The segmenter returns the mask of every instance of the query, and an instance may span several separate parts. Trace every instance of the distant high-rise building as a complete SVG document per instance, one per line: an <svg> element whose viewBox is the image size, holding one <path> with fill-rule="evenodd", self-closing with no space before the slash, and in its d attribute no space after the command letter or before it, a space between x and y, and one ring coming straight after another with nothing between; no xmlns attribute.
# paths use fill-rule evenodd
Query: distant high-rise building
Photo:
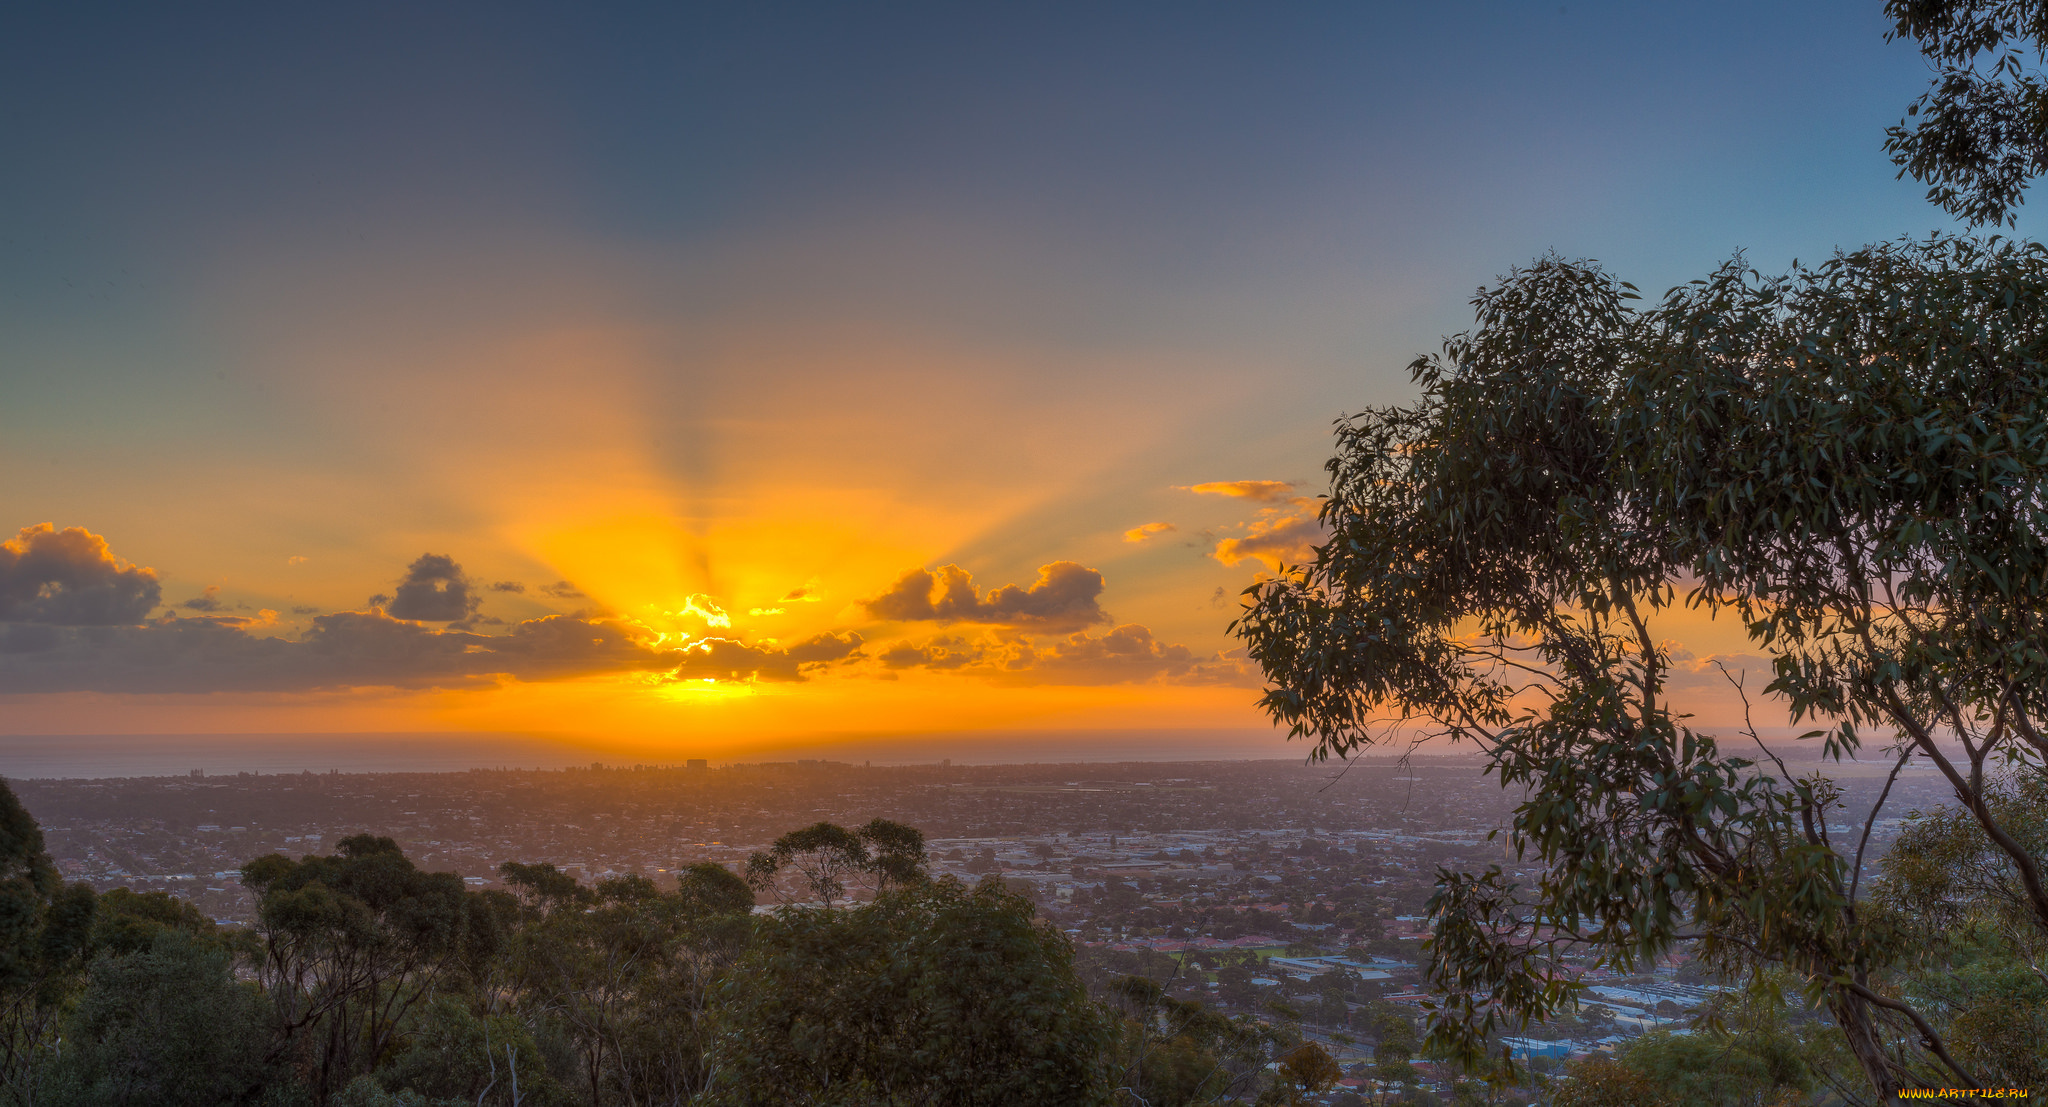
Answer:
<svg viewBox="0 0 2048 1107"><path fill-rule="evenodd" d="M691 771L708 770L708 759L693 758L686 761L686 769Z"/></svg>

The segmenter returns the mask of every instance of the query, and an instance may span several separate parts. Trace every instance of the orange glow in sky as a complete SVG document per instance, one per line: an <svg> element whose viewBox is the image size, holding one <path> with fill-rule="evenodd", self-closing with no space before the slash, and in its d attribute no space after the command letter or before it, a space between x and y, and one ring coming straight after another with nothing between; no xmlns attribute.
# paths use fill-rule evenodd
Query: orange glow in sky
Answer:
<svg viewBox="0 0 2048 1107"><path fill-rule="evenodd" d="M140 6L112 21L57 5L13 22L0 50L0 149L0 543L0 734L520 733L661 757L726 756L876 735L1239 732L1245 754L1299 756L1254 707L1262 682L1226 631L1245 587L1312 546L1333 418L1414 397L1410 360L1470 324L1470 290L1546 251L1595 256L1647 290L1691 279L1745 245L1762 268L1923 227L1927 209L1838 105L1905 103L1926 80L1914 53L1800 8L1764 38L1706 8L1646 7L1621 20L1506 5L1484 19L1434 7L1156 12L1054 6L767 10L675 6L599 16L569 5L467 16L439 7L214 16ZM1713 660L1765 675L1735 625L1680 612L1665 618L1704 720L1740 718ZM1460 82L1440 81L1445 49L1467 59Z"/></svg>

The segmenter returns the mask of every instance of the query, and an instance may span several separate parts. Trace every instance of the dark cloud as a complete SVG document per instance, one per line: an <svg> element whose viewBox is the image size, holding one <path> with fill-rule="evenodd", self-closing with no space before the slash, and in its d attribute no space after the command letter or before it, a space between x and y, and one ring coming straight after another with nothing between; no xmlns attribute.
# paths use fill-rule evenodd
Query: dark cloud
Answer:
<svg viewBox="0 0 2048 1107"><path fill-rule="evenodd" d="M862 640L857 634L825 634L782 648L706 639L682 648L658 648L645 641L638 629L605 620L556 615L520 622L503 635L437 629L374 610L320 615L297 641L261 635L276 625L270 617L205 616L162 619L139 626L94 627L0 624L0 694L77 691L136 693L292 692L351 687L452 688L485 686L505 677L531 682L635 672L676 679L802 681L806 667L854 659Z"/></svg>
<svg viewBox="0 0 2048 1107"><path fill-rule="evenodd" d="M580 599L587 598L585 594L569 582L564 580L551 584L539 586L536 590L555 599Z"/></svg>
<svg viewBox="0 0 2048 1107"><path fill-rule="evenodd" d="M212 613L224 610L228 606L219 599L219 586L206 586L201 595L181 602L178 606L200 612Z"/></svg>
<svg viewBox="0 0 2048 1107"><path fill-rule="evenodd" d="M388 603L388 612L397 619L450 622L466 619L480 603L471 582L459 565L446 555L423 554L411 564Z"/></svg>
<svg viewBox="0 0 2048 1107"><path fill-rule="evenodd" d="M317 614L319 610L318 606L306 605L297 605L290 608L290 614L301 616Z"/></svg>
<svg viewBox="0 0 2048 1107"><path fill-rule="evenodd" d="M820 602L823 598L823 591L818 579L814 577L803 585L792 589L782 595L777 602L785 603L798 602Z"/></svg>
<svg viewBox="0 0 2048 1107"><path fill-rule="evenodd" d="M791 659L800 663L828 662L841 660L854 655L864 640L855 632L820 634L788 648L785 652Z"/></svg>
<svg viewBox="0 0 2048 1107"><path fill-rule="evenodd" d="M518 581L498 581L489 584L489 591L519 594L525 592L525 585Z"/></svg>
<svg viewBox="0 0 2048 1107"><path fill-rule="evenodd" d="M776 682L795 682L804 680L803 667L844 660L854 656L862 642L861 636L851 632L843 634L822 634L784 649L748 645L738 641L723 639L703 639L682 651L684 659L672 672L677 679L710 679L730 681L758 680Z"/></svg>
<svg viewBox="0 0 2048 1107"><path fill-rule="evenodd" d="M878 619L903 622L922 621L978 623L1046 630L1072 630L1109 620L1097 603L1104 586L1102 573L1074 562L1062 561L1040 567L1038 579L1028 587L1007 584L982 596L967 571L949 563L934 572L918 568L905 573L888 591L862 604L869 614Z"/></svg>
<svg viewBox="0 0 2048 1107"><path fill-rule="evenodd" d="M1257 684L1261 681L1242 660L1224 655L1198 656L1186 646L1159 642L1148 628L1138 624L1122 624L1096 638L1077 633L1011 662L1004 674L1028 683L1101 684L1158 682L1181 684Z"/></svg>
<svg viewBox="0 0 2048 1107"><path fill-rule="evenodd" d="M173 618L133 627L72 629L41 649L0 657L0 692L75 691L167 693L290 691L363 686L415 688L485 685L501 674L524 680L548 680L610 672L660 669L672 661L640 644L616 626L557 617L521 623L510 635L492 636L434 629L371 610L318 616L298 642L256 634L268 625L261 620L224 616Z"/></svg>
<svg viewBox="0 0 2048 1107"><path fill-rule="evenodd" d="M54 649L62 643L64 632L57 627L48 624L28 623L0 623L0 654L38 653Z"/></svg>
<svg viewBox="0 0 2048 1107"><path fill-rule="evenodd" d="M885 668L895 670L916 667L922 667L937 670L955 670L981 662L988 654L988 649L981 643L960 637L941 636L920 644L900 643L876 655Z"/></svg>
<svg viewBox="0 0 2048 1107"><path fill-rule="evenodd" d="M104 538L77 526L58 531L51 523L23 528L16 537L0 544L0 622L38 623L60 626L109 626L140 623L158 604L161 590L154 570L135 566L111 553Z"/></svg>

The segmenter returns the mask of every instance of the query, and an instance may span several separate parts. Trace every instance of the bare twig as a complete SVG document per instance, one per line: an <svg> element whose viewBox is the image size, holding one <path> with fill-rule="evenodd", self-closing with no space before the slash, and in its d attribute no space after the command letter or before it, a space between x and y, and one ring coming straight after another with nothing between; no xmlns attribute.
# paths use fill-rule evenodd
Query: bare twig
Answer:
<svg viewBox="0 0 2048 1107"><path fill-rule="evenodd" d="M1886 781L1885 785L1866 820L1855 856L1851 885L1848 898L1852 911L1856 901L1863 868L1863 859L1875 821L1900 773L1912 756L1912 750L1909 745L1901 753Z"/></svg>

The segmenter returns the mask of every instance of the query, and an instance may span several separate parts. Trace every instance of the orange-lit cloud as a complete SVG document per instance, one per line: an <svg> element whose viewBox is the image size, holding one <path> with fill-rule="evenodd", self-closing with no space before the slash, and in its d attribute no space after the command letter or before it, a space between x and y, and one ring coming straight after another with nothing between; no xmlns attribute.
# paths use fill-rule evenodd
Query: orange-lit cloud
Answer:
<svg viewBox="0 0 2048 1107"><path fill-rule="evenodd" d="M1249 524L1247 533L1240 537L1228 537L1219 541L1214 552L1216 559L1227 565L1235 566L1247 560L1257 560L1276 571L1284 564L1299 564L1312 559L1314 547L1324 541L1327 536L1313 514L1275 511Z"/></svg>
<svg viewBox="0 0 2048 1107"><path fill-rule="evenodd" d="M1171 532L1177 529L1174 524L1166 522L1152 522L1124 531L1123 540L1128 543L1141 543L1152 537L1164 533Z"/></svg>
<svg viewBox="0 0 2048 1107"><path fill-rule="evenodd" d="M863 641L859 634L849 632L841 634L822 634L784 649L748 645L734 640L707 639L681 651L681 659L668 674L673 679L686 680L799 682L805 679L803 668L847 660L857 652Z"/></svg>
<svg viewBox="0 0 2048 1107"><path fill-rule="evenodd" d="M135 566L111 553L105 539L79 526L57 531L52 523L23 527L15 538L0 543L0 621L63 626L104 626L138 623L156 607L161 593L155 570Z"/></svg>
<svg viewBox="0 0 2048 1107"><path fill-rule="evenodd" d="M1242 529L1245 533L1219 539L1212 555L1223 564L1234 566L1253 559L1276 571L1284 564L1298 564L1313 557L1313 548L1326 537L1316 516L1316 499L1294 494L1296 483L1270 480L1237 480L1181 486L1185 491L1245 500L1263 505L1254 520L1230 529Z"/></svg>
<svg viewBox="0 0 2048 1107"><path fill-rule="evenodd" d="M1255 502L1270 503L1285 501L1291 499L1296 486L1294 482L1267 480L1238 480L1230 481L1208 482L1178 487L1198 494L1217 495L1251 500Z"/></svg>
<svg viewBox="0 0 2048 1107"><path fill-rule="evenodd" d="M921 568L906 572L887 591L862 603L869 616L891 622L935 621L977 623L1048 630L1068 630L1109 621L1097 602L1104 585L1102 573L1074 562L1062 561L1041 566L1037 580L1027 587L1010 584L994 589L983 598L967 571L949 563L935 573Z"/></svg>
<svg viewBox="0 0 2048 1107"><path fill-rule="evenodd" d="M674 614L692 616L702 620L707 626L727 628L732 625L731 619L727 612L710 596L698 593L687 597L682 609Z"/></svg>

